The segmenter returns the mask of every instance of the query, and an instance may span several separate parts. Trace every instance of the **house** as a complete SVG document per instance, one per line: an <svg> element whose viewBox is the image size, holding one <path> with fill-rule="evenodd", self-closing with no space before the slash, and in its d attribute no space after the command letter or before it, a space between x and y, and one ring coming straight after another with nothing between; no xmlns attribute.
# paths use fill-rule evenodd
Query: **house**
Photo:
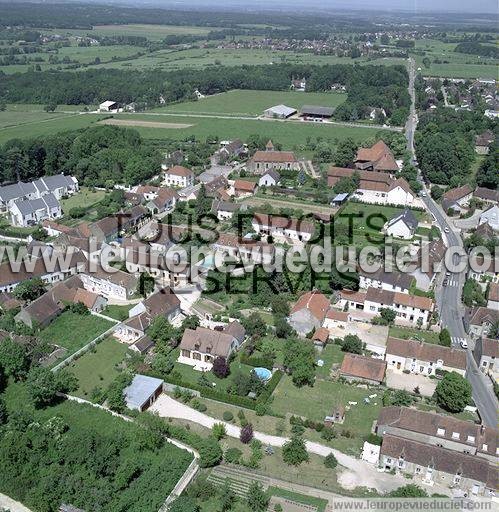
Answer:
<svg viewBox="0 0 499 512"><path fill-rule="evenodd" d="M162 187L158 189L157 197L148 202L147 207L153 214L159 214L167 212L173 211L179 196L174 189L166 188Z"/></svg>
<svg viewBox="0 0 499 512"><path fill-rule="evenodd" d="M489 288L488 297L487 308L491 309L495 309L499 312L499 283L490 283Z"/></svg>
<svg viewBox="0 0 499 512"><path fill-rule="evenodd" d="M349 194L347 193L342 193L338 194L332 199L330 203L332 207L338 207L340 206L348 200Z"/></svg>
<svg viewBox="0 0 499 512"><path fill-rule="evenodd" d="M176 165L164 171L163 176L164 176L163 183L168 186L172 186L182 188L188 187L194 185L194 174L191 170L179 165Z"/></svg>
<svg viewBox="0 0 499 512"><path fill-rule="evenodd" d="M152 294L146 299L138 303L129 310L129 318L117 326L113 334L119 341L129 344L135 344L141 340L146 334L146 332L156 317L161 316L165 317L171 324L180 313L180 300L169 287L165 287L157 292ZM141 344L136 349L138 350Z"/></svg>
<svg viewBox="0 0 499 512"><path fill-rule="evenodd" d="M218 357L228 358L232 352L238 349L244 340L245 336L245 330L239 322L232 322L224 327L222 330L213 330L199 326L195 330L191 329L185 329L180 345L180 353L177 362L193 366L195 370L206 371L210 371L213 366L213 361Z"/></svg>
<svg viewBox="0 0 499 512"><path fill-rule="evenodd" d="M243 142L239 139L234 139L236 140L222 142L220 148L213 156L211 160L213 164L221 164L230 160L238 157L247 153L247 149Z"/></svg>
<svg viewBox="0 0 499 512"><path fill-rule="evenodd" d="M99 265L95 271L88 271L80 275L84 288L87 290L110 299L128 300L135 295L137 288L138 281L136 277L126 272L117 269L113 269L109 272L105 271L103 267Z"/></svg>
<svg viewBox="0 0 499 512"><path fill-rule="evenodd" d="M381 447L379 465L387 471L397 470L402 473L412 475L415 479L415 483L422 483L430 486L436 483L455 489L459 489L467 495L494 495L498 485L497 468L488 461L481 458L436 446L392 435L385 435Z"/></svg>
<svg viewBox="0 0 499 512"><path fill-rule="evenodd" d="M492 206L487 210L482 213L479 218L479 225L486 223L491 227L494 231L499 232L499 207L496 203L496 205Z"/></svg>
<svg viewBox="0 0 499 512"><path fill-rule="evenodd" d="M293 241L308 242L314 233L315 227L313 223L309 221L290 218L280 216L256 213L253 218L252 223L253 230L261 235L271 236L273 237L282 238Z"/></svg>
<svg viewBox="0 0 499 512"><path fill-rule="evenodd" d="M0 187L0 211L7 211L14 202L18 200L29 200L38 199L47 194L52 194L58 200L66 196L74 194L79 190L78 186L78 182L76 178L70 176L66 176L62 174L56 175L41 178L29 183L19 182L15 184Z"/></svg>
<svg viewBox="0 0 499 512"><path fill-rule="evenodd" d="M415 257L415 261L418 266L409 274L415 278L417 288L425 291L429 291L433 285L436 277L441 270L442 265L447 249L445 244L441 238L438 238L420 247Z"/></svg>
<svg viewBox="0 0 499 512"><path fill-rule="evenodd" d="M359 287L364 289L373 288L378 288L389 291L405 293L409 293L414 278L410 275L406 273L393 270L390 272L385 271L381 266L376 272L369 273L359 269Z"/></svg>
<svg viewBox="0 0 499 512"><path fill-rule="evenodd" d="M145 202L150 201L156 198L158 194L159 188L160 187L149 185L140 185L135 188L135 193L139 195Z"/></svg>
<svg viewBox="0 0 499 512"><path fill-rule="evenodd" d="M490 376L493 380L498 381L499 379L499 341L496 339L481 337L476 340L474 349L473 350L473 355L478 366L481 371Z"/></svg>
<svg viewBox="0 0 499 512"><path fill-rule="evenodd" d="M11 223L15 226L19 226L26 227L35 225L47 219L56 219L62 217L62 210L59 202L51 192L37 199L30 199L24 200L20 199L16 200L10 208L10 217Z"/></svg>
<svg viewBox="0 0 499 512"><path fill-rule="evenodd" d="M489 153L490 145L494 142L495 138L494 134L491 130L487 130L480 134L475 137L475 150L477 154L485 155Z"/></svg>
<svg viewBox="0 0 499 512"><path fill-rule="evenodd" d="M330 301L324 294L319 291L316 290L303 293L298 299L291 310L288 319L289 323L300 336L305 336L311 332L320 328L323 323L327 313L330 308Z"/></svg>
<svg viewBox="0 0 499 512"><path fill-rule="evenodd" d="M15 318L16 322L21 322L31 328L38 327L43 327L49 324L64 311L66 305L73 303L83 303L90 311L97 312L101 312L107 304L107 300L97 294L85 290L79 276L75 275L65 281L54 285L53 287L41 296L28 304L22 308Z"/></svg>
<svg viewBox="0 0 499 512"><path fill-rule="evenodd" d="M454 416L439 414L433 412L423 411L407 407L390 406L381 408L376 424L375 431L379 436L392 435L472 455L485 458L494 462L499 452L498 436L499 432L495 429L460 419Z"/></svg>
<svg viewBox="0 0 499 512"><path fill-rule="evenodd" d="M473 193L473 197L474 197L486 203L495 204L499 203L499 190L493 190L483 187L477 187Z"/></svg>
<svg viewBox="0 0 499 512"><path fill-rule="evenodd" d="M230 198L226 191L230 187L227 178L222 175L212 179L204 185L205 189L206 196L209 197L225 200L229 200Z"/></svg>
<svg viewBox="0 0 499 512"><path fill-rule="evenodd" d="M123 389L123 394L127 408L142 412L152 405L157 398L159 397L163 390L163 380L143 375L138 374L134 376L130 385Z"/></svg>
<svg viewBox="0 0 499 512"><path fill-rule="evenodd" d="M382 139L369 148L360 148L357 152L355 160L355 165L358 170L369 170L379 172L386 172L391 174L398 172L399 168L392 152Z"/></svg>
<svg viewBox="0 0 499 512"><path fill-rule="evenodd" d="M434 303L432 299L424 297L397 292L388 291L381 288L376 288L370 287L365 294L364 303L364 311L368 313L377 314L381 309L386 308L390 309L396 312L396 323L402 325L412 325L427 326L431 318L432 313L434 309Z"/></svg>
<svg viewBox="0 0 499 512"><path fill-rule="evenodd" d="M119 107L118 103L110 100L108 100L99 104L99 111L104 112L113 112L118 111Z"/></svg>
<svg viewBox="0 0 499 512"><path fill-rule="evenodd" d="M293 79L292 78L290 87L292 90L304 92L306 89L306 80L304 76L303 78L299 79Z"/></svg>
<svg viewBox="0 0 499 512"><path fill-rule="evenodd" d="M373 107L368 107L369 112L368 115L369 119L374 120L378 119L376 118L381 118L385 119L387 117L386 112L383 108Z"/></svg>
<svg viewBox="0 0 499 512"><path fill-rule="evenodd" d="M318 121L320 122L331 118L334 112L334 108L328 107L308 105L305 105L301 108L300 115L303 120Z"/></svg>
<svg viewBox="0 0 499 512"><path fill-rule="evenodd" d="M235 235L228 233L220 233L217 239L213 244L213 248L216 254L221 253L224 258L228 257L238 262L254 264L270 264L274 258L275 250L273 245L261 241L257 241L250 239L243 239Z"/></svg>
<svg viewBox="0 0 499 512"><path fill-rule="evenodd" d="M469 202L473 195L473 191L469 185L465 185L460 187L451 189L443 194L441 204L444 211L448 212L449 210L460 213L465 212L469 206Z"/></svg>
<svg viewBox="0 0 499 512"><path fill-rule="evenodd" d="M264 117L276 119L286 119L297 113L297 110L294 108L281 104L269 108L264 111Z"/></svg>
<svg viewBox="0 0 499 512"><path fill-rule="evenodd" d="M54 284L82 271L85 269L87 261L83 254L79 251L62 253L57 251L51 257L52 264L47 266L42 258L37 258L31 262L24 260L20 263L19 268L13 268L8 261L0 264L0 292L12 292L19 283L33 278L38 277L46 284Z"/></svg>
<svg viewBox="0 0 499 512"><path fill-rule="evenodd" d="M108 216L98 220L92 223L88 226L92 237L99 241L108 243L117 239L120 232L123 228L123 223L122 219L117 216L113 215L114 216Z"/></svg>
<svg viewBox="0 0 499 512"><path fill-rule="evenodd" d="M235 197L239 198L248 196L253 195L257 192L258 188L258 183L246 180L236 179L238 180L234 180L233 188Z"/></svg>
<svg viewBox="0 0 499 512"><path fill-rule="evenodd" d="M330 309L326 314L323 324L323 326L327 328L332 330L337 328L344 329L350 321L349 313L342 311L334 309Z"/></svg>
<svg viewBox="0 0 499 512"><path fill-rule="evenodd" d="M259 187L266 187L275 186L279 184L281 177L279 173L275 170L274 169L270 169L270 170L264 172L261 176L258 182Z"/></svg>
<svg viewBox="0 0 499 512"><path fill-rule="evenodd" d="M386 235L408 240L412 239L418 226L418 221L411 209L406 208L402 213L396 215L386 223L383 229Z"/></svg>
<svg viewBox="0 0 499 512"><path fill-rule="evenodd" d="M299 171L300 165L293 152L289 151L277 151L273 149L266 149L265 151L258 150L255 153L247 163L247 169L254 174L261 175L271 169L278 170L282 169Z"/></svg>
<svg viewBox="0 0 499 512"><path fill-rule="evenodd" d="M384 379L387 365L385 361L351 353L345 353L345 355L340 370L340 376L350 382L360 382L377 385L381 384Z"/></svg>
<svg viewBox="0 0 499 512"><path fill-rule="evenodd" d="M211 212L217 216L218 220L223 221L230 220L239 209L240 209L241 205L236 203L214 199L212 205Z"/></svg>
<svg viewBox="0 0 499 512"><path fill-rule="evenodd" d="M387 342L385 359L389 369L398 372L406 372L428 376L435 375L436 371L454 371L464 376L466 369L466 351L428 343L412 340L405 340L393 337L389 337Z"/></svg>
<svg viewBox="0 0 499 512"><path fill-rule="evenodd" d="M499 322L499 310L480 306L470 309L466 308L464 319L464 323L467 329L468 334L474 339L488 336L493 325L497 322Z"/></svg>

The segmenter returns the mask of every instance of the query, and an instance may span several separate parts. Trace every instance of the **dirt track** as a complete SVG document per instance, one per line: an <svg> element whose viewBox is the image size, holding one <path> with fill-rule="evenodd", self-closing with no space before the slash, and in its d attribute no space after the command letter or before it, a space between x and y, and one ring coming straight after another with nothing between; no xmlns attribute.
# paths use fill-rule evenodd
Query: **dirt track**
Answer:
<svg viewBox="0 0 499 512"><path fill-rule="evenodd" d="M188 128L193 126L192 124L174 123L147 121L123 119L115 119L112 118L99 121L98 124L114 125L121 126L131 126L153 128L183 129Z"/></svg>

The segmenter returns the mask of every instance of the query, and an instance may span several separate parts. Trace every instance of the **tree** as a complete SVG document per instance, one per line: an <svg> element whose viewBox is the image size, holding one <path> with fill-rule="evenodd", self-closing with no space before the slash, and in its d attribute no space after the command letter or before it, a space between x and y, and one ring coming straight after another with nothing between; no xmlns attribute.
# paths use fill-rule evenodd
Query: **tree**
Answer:
<svg viewBox="0 0 499 512"><path fill-rule="evenodd" d="M449 372L444 375L442 380L437 384L434 395L438 405L449 412L462 412L466 406L471 402L472 390L470 383L462 376L455 372Z"/></svg>
<svg viewBox="0 0 499 512"><path fill-rule="evenodd" d="M309 456L305 446L305 442L302 437L297 436L293 436L290 440L283 445L282 450L283 461L289 465L297 466L303 462L307 462L309 460Z"/></svg>
<svg viewBox="0 0 499 512"><path fill-rule="evenodd" d="M65 369L61 369L56 374L56 383L58 391L62 393L69 393L78 390L78 378L72 373Z"/></svg>
<svg viewBox="0 0 499 512"><path fill-rule="evenodd" d="M414 484L407 484L407 485L400 487L389 493L389 497L407 498L411 498L426 497L429 495L422 489Z"/></svg>
<svg viewBox="0 0 499 512"><path fill-rule="evenodd" d="M261 316L257 313L252 313L247 317L242 319L242 323L248 335L254 337L262 337L266 335L267 329L266 325Z"/></svg>
<svg viewBox="0 0 499 512"><path fill-rule="evenodd" d="M336 458L333 453L331 453L327 455L324 460L324 464L327 468L334 469L337 467L338 463L337 459Z"/></svg>
<svg viewBox="0 0 499 512"><path fill-rule="evenodd" d="M433 199L437 201L442 197L443 193L443 189L437 185L433 185L431 188L431 190L430 194Z"/></svg>
<svg viewBox="0 0 499 512"><path fill-rule="evenodd" d="M340 167L345 167L352 163L354 159L357 149L357 144L351 137L339 142L336 148L334 159L336 165Z"/></svg>
<svg viewBox="0 0 499 512"><path fill-rule="evenodd" d="M230 367L225 357L217 356L213 362L212 372L216 376L221 379L226 378L230 373Z"/></svg>
<svg viewBox="0 0 499 512"><path fill-rule="evenodd" d="M290 312L290 308L288 298L283 294L281 295L274 295L271 299L271 304L272 314L287 317Z"/></svg>
<svg viewBox="0 0 499 512"><path fill-rule="evenodd" d="M395 390L390 397L390 401L391 405L396 406L409 406L413 404L413 399L411 395L407 391L403 390Z"/></svg>
<svg viewBox="0 0 499 512"><path fill-rule="evenodd" d="M50 103L44 106L44 111L47 112L54 112L56 110L57 106L58 105L54 103Z"/></svg>
<svg viewBox="0 0 499 512"><path fill-rule="evenodd" d="M253 429L252 424L248 423L241 428L240 433L240 441L244 444L248 444L252 441L253 437Z"/></svg>
<svg viewBox="0 0 499 512"><path fill-rule="evenodd" d="M313 385L315 377L315 350L312 344L303 342L303 340L291 339L287 341L284 350L284 365L292 377L293 383L297 386L302 386L306 384Z"/></svg>
<svg viewBox="0 0 499 512"><path fill-rule="evenodd" d="M0 365L5 373L6 376L11 377L15 380L18 380L24 377L28 371L30 363L26 350L23 346L15 342L10 338L6 338L0 344Z"/></svg>
<svg viewBox="0 0 499 512"><path fill-rule="evenodd" d="M106 394L107 398L107 404L110 409L116 412L121 413L126 409L126 404L123 392L124 388L128 386L131 382L133 378L132 374L126 373L121 373L113 380L109 386Z"/></svg>
<svg viewBox="0 0 499 512"><path fill-rule="evenodd" d="M146 272L140 273L137 287L137 291L141 296L146 297L154 291L155 281L153 277Z"/></svg>
<svg viewBox="0 0 499 512"><path fill-rule="evenodd" d="M0 397L0 426L6 424L8 419L8 413L6 405L4 399Z"/></svg>
<svg viewBox="0 0 499 512"><path fill-rule="evenodd" d="M54 402L58 391L58 385L55 374L47 368L41 367L35 367L30 370L27 379L27 386L28 392L36 408L37 407L43 407L49 405Z"/></svg>
<svg viewBox="0 0 499 512"><path fill-rule="evenodd" d="M224 424L222 423L215 423L212 428L212 435L213 435L215 439L220 440L226 436L226 429Z"/></svg>
<svg viewBox="0 0 499 512"><path fill-rule="evenodd" d="M209 438L204 438L198 447L198 450L200 457L199 463L202 468L212 467L216 465L221 461L223 456L223 452L217 440L212 437L207 437Z"/></svg>
<svg viewBox="0 0 499 512"><path fill-rule="evenodd" d="M386 321L386 325L392 325L395 320L396 316L396 312L389 308L381 308L380 311L380 315L383 320Z"/></svg>
<svg viewBox="0 0 499 512"><path fill-rule="evenodd" d="M344 337L342 345L342 351L357 354L362 354L363 348L363 343L360 338L356 335L349 334Z"/></svg>
<svg viewBox="0 0 499 512"><path fill-rule="evenodd" d="M439 344L443 346L450 347L451 345L451 338L449 330L446 328L444 328L440 331L439 336Z"/></svg>
<svg viewBox="0 0 499 512"><path fill-rule="evenodd" d="M24 301L32 301L44 294L46 290L43 281L39 278L32 278L19 283L13 291L13 295L18 299Z"/></svg>
<svg viewBox="0 0 499 512"><path fill-rule="evenodd" d="M288 338L296 333L284 316L277 316L277 314L274 318L275 335L279 338Z"/></svg>
<svg viewBox="0 0 499 512"><path fill-rule="evenodd" d="M178 496L169 508L169 512L199 512L200 508L199 507L194 499L188 496Z"/></svg>
<svg viewBox="0 0 499 512"><path fill-rule="evenodd" d="M247 498L247 502L249 507L252 512L263 512L267 509L269 500L268 495L264 491L261 484L257 481L253 481L248 489Z"/></svg>

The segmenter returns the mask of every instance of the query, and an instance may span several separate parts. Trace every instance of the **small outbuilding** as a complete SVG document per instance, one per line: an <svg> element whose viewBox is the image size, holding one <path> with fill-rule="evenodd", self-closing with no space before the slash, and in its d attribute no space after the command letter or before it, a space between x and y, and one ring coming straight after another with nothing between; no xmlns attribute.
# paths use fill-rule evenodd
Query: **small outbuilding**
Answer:
<svg viewBox="0 0 499 512"><path fill-rule="evenodd" d="M288 118L297 113L297 109L281 104L269 108L264 111L264 116L268 118L280 119L284 119Z"/></svg>
<svg viewBox="0 0 499 512"><path fill-rule="evenodd" d="M163 380L138 374L134 376L131 384L124 389L123 392L126 404L129 409L143 411L147 409L156 400L163 390Z"/></svg>
<svg viewBox="0 0 499 512"><path fill-rule="evenodd" d="M118 103L110 100L100 103L99 107L99 111L104 112L106 112L117 111L119 107Z"/></svg>
<svg viewBox="0 0 499 512"><path fill-rule="evenodd" d="M340 206L341 205L348 199L349 195L348 193L339 193L341 194L337 194L331 201L331 206L336 207Z"/></svg>

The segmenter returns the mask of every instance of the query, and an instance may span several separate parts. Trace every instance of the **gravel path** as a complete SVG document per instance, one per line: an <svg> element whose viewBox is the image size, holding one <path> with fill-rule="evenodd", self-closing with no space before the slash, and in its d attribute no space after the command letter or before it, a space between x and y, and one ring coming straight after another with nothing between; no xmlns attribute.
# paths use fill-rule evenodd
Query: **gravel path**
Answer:
<svg viewBox="0 0 499 512"><path fill-rule="evenodd" d="M345 489L352 489L360 486L374 488L383 493L388 492L406 483L404 478L380 472L373 466L363 461L347 455L335 449L314 442L306 441L307 452L323 456L333 453L341 466L345 468L338 477L338 481ZM175 400L166 394L162 394L156 401L149 410L156 413L162 417L170 417L192 421L209 428L218 423L223 423L229 437L239 438L240 430L238 426L211 417ZM266 445L281 447L289 439L254 431L254 437Z"/></svg>

